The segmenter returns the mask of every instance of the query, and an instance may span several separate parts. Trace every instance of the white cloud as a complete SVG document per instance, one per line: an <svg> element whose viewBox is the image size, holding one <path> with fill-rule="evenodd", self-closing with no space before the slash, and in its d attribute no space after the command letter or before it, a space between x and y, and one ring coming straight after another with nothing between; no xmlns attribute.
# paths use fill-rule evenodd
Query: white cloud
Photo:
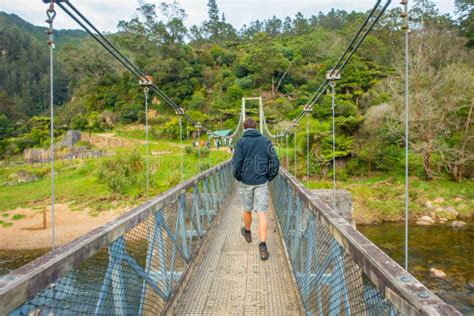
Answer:
<svg viewBox="0 0 474 316"><path fill-rule="evenodd" d="M332 8L348 10L366 11L371 8L375 2L374 0L290 0L218 0L220 11L225 13L226 20L238 28L256 19L262 20L275 15L281 19L287 16L294 16L297 12L301 12L308 17L321 11L326 12ZM117 23L121 20L128 20L136 15L136 8L142 0L71 0L73 4L101 30L111 32L116 30ZM16 14L33 24L46 26L45 19L45 11L48 6L40 0L18 0L14 1L0 0L0 10ZM185 9L187 14L186 25L199 24L207 18L207 0L179 0L180 5ZM55 28L79 28L77 24L58 8L58 13L55 23ZM454 0L435 0L441 12L454 13ZM400 5L398 0L392 0L391 8ZM158 4L163 0L150 0L145 2ZM170 2L173 0L166 0L163 2Z"/></svg>

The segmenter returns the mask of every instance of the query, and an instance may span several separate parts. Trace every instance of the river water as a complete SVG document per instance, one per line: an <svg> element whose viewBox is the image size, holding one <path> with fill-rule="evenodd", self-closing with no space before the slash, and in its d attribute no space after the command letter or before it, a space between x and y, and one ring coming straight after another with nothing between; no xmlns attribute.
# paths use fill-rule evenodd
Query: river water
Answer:
<svg viewBox="0 0 474 316"><path fill-rule="evenodd" d="M409 272L445 301L454 306L463 313L467 315L474 315L474 222L470 222L462 229L454 229L446 225L421 226L415 225L409 225ZM404 266L404 223L385 223L378 225L357 225L358 230L400 264ZM448 276L444 279L435 278L429 274L432 267L444 271Z"/></svg>
<svg viewBox="0 0 474 316"><path fill-rule="evenodd" d="M39 257L49 252L50 248L45 249L29 250L0 250L0 276L5 275L16 269L17 269Z"/></svg>
<svg viewBox="0 0 474 316"><path fill-rule="evenodd" d="M421 226L410 225L409 230L410 234L409 243L409 271L418 279L444 300L458 309L466 315L474 315L474 222L470 222L464 229L456 230L445 225ZM378 225L358 225L357 229L395 260L402 265L404 261L404 223L386 223ZM50 249L41 249L39 250L6 251L0 250L0 276L6 274L47 253ZM438 279L431 276L429 270L433 268L443 270L448 276L444 279Z"/></svg>

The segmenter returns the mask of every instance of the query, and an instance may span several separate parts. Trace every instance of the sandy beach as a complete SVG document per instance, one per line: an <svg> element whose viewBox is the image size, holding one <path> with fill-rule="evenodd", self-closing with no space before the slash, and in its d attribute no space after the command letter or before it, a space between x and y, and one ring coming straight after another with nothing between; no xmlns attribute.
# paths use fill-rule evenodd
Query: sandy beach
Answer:
<svg viewBox="0 0 474 316"><path fill-rule="evenodd" d="M43 211L29 208L17 208L9 213L25 215L25 218L14 222L14 226L6 227L0 226L0 250L9 250L43 249L51 246L51 211L49 207L46 215L47 223L47 228L43 230ZM104 224L121 215L124 210L118 210L101 212L98 216L91 216L87 209L80 211L72 211L67 204L55 204L55 240L56 246L63 245L79 237Z"/></svg>

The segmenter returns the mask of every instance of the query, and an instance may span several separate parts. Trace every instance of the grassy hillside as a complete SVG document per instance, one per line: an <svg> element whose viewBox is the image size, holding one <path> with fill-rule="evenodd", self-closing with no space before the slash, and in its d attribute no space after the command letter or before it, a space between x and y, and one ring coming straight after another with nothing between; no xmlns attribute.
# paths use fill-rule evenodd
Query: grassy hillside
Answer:
<svg viewBox="0 0 474 316"><path fill-rule="evenodd" d="M58 203L70 203L70 207L74 210L82 210L87 208L92 215L114 208L132 207L146 201L145 190L146 186L144 157L145 153L145 145L141 137L132 132L129 138L137 140L127 147L111 148L104 148L111 156L95 159L62 160L55 163L56 181L56 198ZM4 186L0 192L0 213L3 217L2 224L8 226L14 223L13 218L16 208L32 208L40 212L50 204L50 165L46 163L32 165L14 164L0 168L0 183ZM195 152L189 153L176 142L156 141L152 140L149 146L150 154L150 195L154 196L206 169L227 159L231 156L223 150L219 151L214 150L200 158ZM111 162L115 162L121 157L127 159L131 154L138 153L138 161L139 167L133 175L135 181L122 178L120 174L107 175L123 185L118 192L108 178L102 179L100 174ZM19 173L35 175L37 180L24 183L18 183ZM181 159L183 159L183 167L184 175L180 172ZM123 131L119 134L125 135L127 131ZM191 146L187 142L182 146Z"/></svg>

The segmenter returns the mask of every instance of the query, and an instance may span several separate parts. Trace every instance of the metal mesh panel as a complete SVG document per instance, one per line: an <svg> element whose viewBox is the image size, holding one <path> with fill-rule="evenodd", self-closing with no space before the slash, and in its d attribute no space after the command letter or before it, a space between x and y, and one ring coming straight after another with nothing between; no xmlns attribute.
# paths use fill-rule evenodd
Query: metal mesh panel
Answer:
<svg viewBox="0 0 474 316"><path fill-rule="evenodd" d="M202 240L212 223L217 211L231 187L231 167L229 163L208 174L204 178L189 185L162 207L155 209L144 219L106 247L102 248L91 257L87 259L12 312L11 315L26 315L32 312L36 315L105 314L136 315L154 315L161 312L173 294L192 258L197 252ZM149 207L155 207L153 203Z"/></svg>
<svg viewBox="0 0 474 316"><path fill-rule="evenodd" d="M283 237L304 305L307 314L322 315L393 315L397 314L393 305L387 301L364 274L361 268L354 262L352 258L336 240L328 225L321 220L302 200L299 193L289 183L284 177L280 175L269 185L275 212L282 231Z"/></svg>

